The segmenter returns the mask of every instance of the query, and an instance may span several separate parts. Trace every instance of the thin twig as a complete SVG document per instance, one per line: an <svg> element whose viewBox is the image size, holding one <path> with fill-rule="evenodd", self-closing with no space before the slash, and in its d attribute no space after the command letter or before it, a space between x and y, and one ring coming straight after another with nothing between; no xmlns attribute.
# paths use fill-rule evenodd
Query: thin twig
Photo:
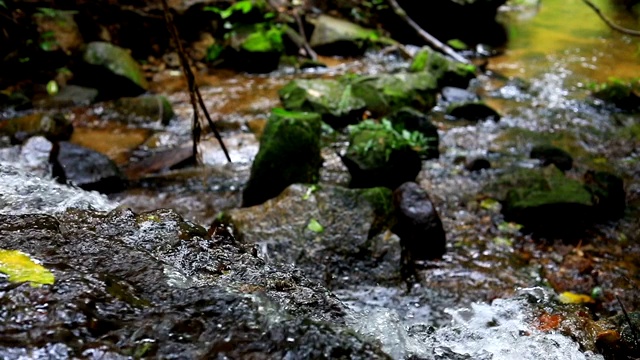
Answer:
<svg viewBox="0 0 640 360"><path fill-rule="evenodd" d="M589 0L583 0L583 2L593 9L600 18L610 27L615 30L623 33L629 35L636 36L640 36L640 31L635 30L631 29L625 28L616 24L604 15L600 9L594 4Z"/></svg>
<svg viewBox="0 0 640 360"><path fill-rule="evenodd" d="M638 343L638 331L635 327L630 318L623 304L618 296L616 294L616 298L621 308L627 322L630 328L630 330L633 334L634 339L636 346Z"/></svg>
<svg viewBox="0 0 640 360"><path fill-rule="evenodd" d="M190 99L194 114L192 127L193 149L194 156L197 160L197 146L200 140L201 132L201 126L198 115L198 104L199 104L207 120L211 130L219 143L228 161L231 162L230 156L221 136L211 118L206 108L198 87L195 81L195 77L191 69L190 64L184 51L177 29L175 25L166 0L161 0L168 29L176 45L183 73L187 81Z"/></svg>
<svg viewBox="0 0 640 360"><path fill-rule="evenodd" d="M296 8L294 11L293 9L293 16L295 19L297 23L299 30L299 32L303 40L303 45L304 49L309 57L314 61L317 61L318 58L316 53L311 47L308 42L305 32L304 27L304 25L298 12Z"/></svg>
<svg viewBox="0 0 640 360"><path fill-rule="evenodd" d="M458 53L450 47L440 41L432 35L427 32L420 27L417 23L410 18L402 7L398 4L396 0L388 0L391 6L395 13L411 26L421 37L435 48L440 51L448 55L455 60L462 63L467 64L471 64L471 62L467 59Z"/></svg>

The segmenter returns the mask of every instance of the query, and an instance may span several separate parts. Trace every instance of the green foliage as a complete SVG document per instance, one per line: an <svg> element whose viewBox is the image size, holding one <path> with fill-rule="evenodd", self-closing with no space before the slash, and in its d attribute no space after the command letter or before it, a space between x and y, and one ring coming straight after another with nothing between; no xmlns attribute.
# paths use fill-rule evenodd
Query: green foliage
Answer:
<svg viewBox="0 0 640 360"><path fill-rule="evenodd" d="M2 0L0 0L0 7L2 7L6 9L7 9L7 7L4 1Z"/></svg>
<svg viewBox="0 0 640 360"><path fill-rule="evenodd" d="M423 134L417 131L409 131L405 129L397 130L389 120L383 119L380 123L372 120L365 120L356 125L349 126L348 129L351 134L363 131L369 131L373 132L384 131L387 135L384 141L385 158L388 160L391 153L395 150L408 147L419 153L425 153L429 148L430 143L436 139L428 138ZM354 149L357 154L364 155L373 150L379 143L373 138L362 144L358 143Z"/></svg>
<svg viewBox="0 0 640 360"><path fill-rule="evenodd" d="M312 218L309 222L306 228L316 233L322 233L324 230L324 228L316 219Z"/></svg>
<svg viewBox="0 0 640 360"><path fill-rule="evenodd" d="M250 12L256 8L261 10L265 8L266 5L264 1L258 0L243 0L235 3L225 9L220 8L215 6L205 6L204 9L206 11L211 11L219 14L222 19L227 19L235 13L239 13L246 14Z"/></svg>
<svg viewBox="0 0 640 360"><path fill-rule="evenodd" d="M218 59L222 52L224 48L222 45L218 44L212 44L207 50L206 61L208 62L212 62Z"/></svg>
<svg viewBox="0 0 640 360"><path fill-rule="evenodd" d="M245 40L242 45L242 48L251 52L258 52L281 51L284 49L283 38L282 40L283 30L279 26L267 23L256 24L256 31L250 34Z"/></svg>
<svg viewBox="0 0 640 360"><path fill-rule="evenodd" d="M589 84L589 88L594 96L601 99L614 104L623 108L629 107L630 108L636 107L640 102L640 77L627 80L611 77L606 82L600 83L593 83Z"/></svg>
<svg viewBox="0 0 640 360"><path fill-rule="evenodd" d="M43 33L40 35L40 40L39 44L41 49L46 52L53 51L57 49L59 45L56 38L55 37L55 33L52 31L48 31Z"/></svg>
<svg viewBox="0 0 640 360"><path fill-rule="evenodd" d="M59 91L59 87L56 81L55 80L51 80L47 83L46 87L47 93L52 96L57 94Z"/></svg>
<svg viewBox="0 0 640 360"><path fill-rule="evenodd" d="M454 49L459 50L464 50L468 49L468 45L459 39L452 39L447 41L447 44Z"/></svg>

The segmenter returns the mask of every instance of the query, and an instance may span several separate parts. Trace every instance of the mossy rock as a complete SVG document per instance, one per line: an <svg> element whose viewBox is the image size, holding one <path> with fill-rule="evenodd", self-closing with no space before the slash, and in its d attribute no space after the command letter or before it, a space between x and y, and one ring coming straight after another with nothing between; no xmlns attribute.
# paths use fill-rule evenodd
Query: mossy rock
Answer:
<svg viewBox="0 0 640 360"><path fill-rule="evenodd" d="M623 179L614 174L603 171L596 171L590 170L585 173L583 179L585 188L592 196L596 209L598 219L604 220L617 219L623 216L626 205L626 196Z"/></svg>
<svg viewBox="0 0 640 360"><path fill-rule="evenodd" d="M607 82L596 84L592 86L592 92L593 96L612 104L621 109L629 111L636 111L640 110L640 78L625 80L615 78L611 78Z"/></svg>
<svg viewBox="0 0 640 360"><path fill-rule="evenodd" d="M319 177L319 171L322 161L320 153L321 119L320 114L312 113L287 111L282 109L274 109L266 125L260 141L260 148L252 166L250 178L243 194L243 206L251 206L259 204L276 196L288 186L294 183L316 183Z"/></svg>
<svg viewBox="0 0 640 360"><path fill-rule="evenodd" d="M417 52L409 68L409 72L425 72L429 73L436 78L439 87L451 86L453 87L466 88L471 80L476 77L476 68L472 65L459 63L449 59L444 55L439 53L428 47L424 47Z"/></svg>
<svg viewBox="0 0 640 360"><path fill-rule="evenodd" d="M384 74L373 76L346 76L339 80L329 79L303 80L294 80L280 90L279 95L284 108L291 110L316 112L322 115L323 120L335 128L341 128L360 121L365 110L372 112L375 116L384 116L404 106L412 106L426 111L435 105L438 88L435 80L429 73L399 73L397 74Z"/></svg>
<svg viewBox="0 0 640 360"><path fill-rule="evenodd" d="M326 55L335 55L339 56L360 55L364 52L373 39L377 37L375 30L367 29L346 20L336 18L326 15L320 15L318 18L309 20L315 25L309 41L310 46L320 53Z"/></svg>
<svg viewBox="0 0 640 360"><path fill-rule="evenodd" d="M504 186L508 184L512 185L507 191L503 203L502 211L506 220L515 222L524 225L525 229L542 236L549 235L577 235L595 220L594 206L591 193L587 191L581 182L564 176L562 172L554 166L541 169L521 169L513 173L504 175L497 182Z"/></svg>
<svg viewBox="0 0 640 360"><path fill-rule="evenodd" d="M495 110L482 101L472 101L470 102L455 103L448 106L446 110L446 114L457 119L462 119L475 122L485 120L499 121L502 116Z"/></svg>
<svg viewBox="0 0 640 360"><path fill-rule="evenodd" d="M407 73L385 74L371 76L357 77L352 81L353 87L353 93L360 98L364 99L367 104L367 108L378 115L385 115L404 106L410 106L422 110L428 110L435 106L438 89L437 81L431 74L424 72L418 73Z"/></svg>
<svg viewBox="0 0 640 360"><path fill-rule="evenodd" d="M337 80L329 79L305 80L299 79L289 83L279 91L279 95L284 108L294 111L314 112L320 114L325 122L337 128L345 127L346 125L354 123L361 119L367 105L365 101L353 95L351 86Z"/></svg>
<svg viewBox="0 0 640 360"><path fill-rule="evenodd" d="M166 97L158 95L154 95L152 96L144 96L129 98L120 98L113 103L113 109L118 113L125 116L125 119L119 119L129 123L135 122L138 119L149 122L159 121L166 126L175 115L171 104Z"/></svg>
<svg viewBox="0 0 640 360"><path fill-rule="evenodd" d="M392 129L381 127L368 128L357 126L351 132L349 146L343 160L351 175L350 187L359 188L364 188L381 186L394 189L405 182L414 180L421 169L421 160L419 154Z"/></svg>
<svg viewBox="0 0 640 360"><path fill-rule="evenodd" d="M105 71L111 74L111 81L118 80L118 85L125 83L122 78L128 80L128 89L118 89L122 94L127 95L137 93L136 95L148 90L148 83L140 66L131 56L127 50L106 42L92 42L87 45L83 55L83 60L88 64L102 69L103 75ZM99 89L104 89L115 85L112 83L107 84L102 82L109 81L100 75L96 80L98 83L93 86Z"/></svg>
<svg viewBox="0 0 640 360"><path fill-rule="evenodd" d="M284 51L284 46L282 37L283 30L275 26L268 26L263 23L238 27L233 32L229 42L230 47L224 54L225 62L235 69L252 73L267 73L277 69L279 65L281 57Z"/></svg>

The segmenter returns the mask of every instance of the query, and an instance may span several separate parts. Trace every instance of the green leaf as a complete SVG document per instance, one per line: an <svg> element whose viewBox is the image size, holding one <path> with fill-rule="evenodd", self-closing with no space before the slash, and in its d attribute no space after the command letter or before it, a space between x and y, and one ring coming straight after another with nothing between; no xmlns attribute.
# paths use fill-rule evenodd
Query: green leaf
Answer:
<svg viewBox="0 0 640 360"><path fill-rule="evenodd" d="M59 87L56 81L55 80L51 80L47 83L46 87L47 93L52 96L57 94L59 91Z"/></svg>
<svg viewBox="0 0 640 360"><path fill-rule="evenodd" d="M316 192L319 188L319 186L314 184L307 189L307 190L305 194L302 198L304 200L308 200L310 197L312 193Z"/></svg>
<svg viewBox="0 0 640 360"><path fill-rule="evenodd" d="M0 249L0 273L7 275L10 282L19 283L29 282L31 286L36 287L47 284L53 284L55 279L53 274L47 269L31 258L26 254L19 251Z"/></svg>
<svg viewBox="0 0 640 360"><path fill-rule="evenodd" d="M209 62L216 61L214 60L218 59L222 52L224 48L222 45L218 44L212 44L207 50L206 61Z"/></svg>
<svg viewBox="0 0 640 360"><path fill-rule="evenodd" d="M489 198L482 200L480 203L480 207L487 210L496 211L500 210L501 205L500 205L499 201L498 201L494 199Z"/></svg>
<svg viewBox="0 0 640 360"><path fill-rule="evenodd" d="M468 49L468 45L459 39L452 39L446 42L451 47L457 50L464 50Z"/></svg>
<svg viewBox="0 0 640 360"><path fill-rule="evenodd" d="M307 229L308 229L316 233L321 233L324 231L324 227L315 219L311 218L313 219L310 219L308 226L307 224Z"/></svg>

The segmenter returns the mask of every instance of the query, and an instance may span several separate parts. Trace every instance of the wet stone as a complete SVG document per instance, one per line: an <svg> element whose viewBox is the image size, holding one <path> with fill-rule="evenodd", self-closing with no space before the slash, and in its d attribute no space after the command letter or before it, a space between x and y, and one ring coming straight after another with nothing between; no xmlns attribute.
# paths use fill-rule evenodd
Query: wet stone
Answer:
<svg viewBox="0 0 640 360"><path fill-rule="evenodd" d="M463 102L472 101L476 101L480 100L477 94L474 93L465 89L453 87L444 87L441 92L442 100L449 103Z"/></svg>
<svg viewBox="0 0 640 360"><path fill-rule="evenodd" d="M0 233L3 248L19 250L40 261L55 276L54 284L35 287L28 284L9 284L5 277L0 277L0 303L4 311L0 313L1 358L12 359L21 354L56 354L56 359L92 357L123 358L138 357L165 358L178 354L187 359L201 358L212 353L233 358L247 358L255 356L266 359L297 358L331 358L344 355L354 359L388 359L377 346L364 341L344 326L344 306L332 295L291 268L268 265L226 234L203 237L204 229L186 223L176 214L168 210L139 214L122 209L109 214L70 209L55 218L47 215L0 215ZM36 309L46 307L47 317Z"/></svg>
<svg viewBox="0 0 640 360"><path fill-rule="evenodd" d="M86 190L93 190L105 193L115 192L121 190L125 185L120 171L116 164L105 155L81 146L67 142L62 142L54 144L51 157L53 164L53 176L63 183L68 182Z"/></svg>
<svg viewBox="0 0 640 360"><path fill-rule="evenodd" d="M52 141L67 140L70 138L73 132L73 125L69 119L61 113L35 113L24 116L0 121L0 135L5 135L10 137L13 143L21 143L33 136L43 136Z"/></svg>
<svg viewBox="0 0 640 360"><path fill-rule="evenodd" d="M554 146L548 145L538 145L533 147L530 153L530 158L540 160L542 166L547 166L552 164L562 171L566 171L570 170L573 166L573 159L571 155L564 150Z"/></svg>
<svg viewBox="0 0 640 360"><path fill-rule="evenodd" d="M463 119L469 121L476 121L491 120L496 121L500 120L501 116L498 112L490 107L482 101L474 101L470 102L454 103L447 107L446 111L447 115L457 119Z"/></svg>
<svg viewBox="0 0 640 360"><path fill-rule="evenodd" d="M441 220L435 207L426 191L414 182L408 182L403 184L394 191L394 203L397 210L397 222L392 231L400 237L400 244L412 260L425 260L439 258L446 252L446 236Z"/></svg>
<svg viewBox="0 0 640 360"><path fill-rule="evenodd" d="M491 164L490 161L485 158L475 158L465 163L465 169L471 172L477 172L482 170L489 169L491 168Z"/></svg>

